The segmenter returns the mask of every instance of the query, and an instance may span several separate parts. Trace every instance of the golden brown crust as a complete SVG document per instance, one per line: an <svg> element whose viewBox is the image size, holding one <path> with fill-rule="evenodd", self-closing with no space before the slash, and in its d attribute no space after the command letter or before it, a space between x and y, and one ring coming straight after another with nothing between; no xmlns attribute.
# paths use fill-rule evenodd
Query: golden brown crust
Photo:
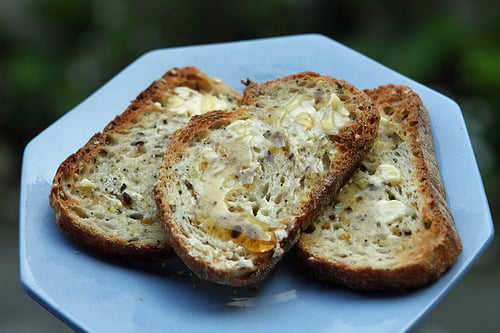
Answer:
<svg viewBox="0 0 500 333"><path fill-rule="evenodd" d="M122 257L140 260L153 261L160 260L176 255L163 239L159 239L156 244L145 244L139 239L128 240L116 235L98 230L92 224L82 223L74 208L79 206L78 199L71 197L62 184L91 163L95 157L104 152L106 148L113 139L113 134L118 132L125 131L139 121L144 114L150 110L153 104L157 102L161 103L166 91L170 91L179 86L184 86L199 91L205 91L233 95L235 100L240 97L239 93L226 85L221 81L210 78L196 67L174 68L168 71L159 79L155 81L145 90L139 94L123 113L117 116L100 132L93 135L85 145L61 163L56 172L49 197L51 207L55 213L58 226L68 235L82 245L99 253L115 257Z"/></svg>
<svg viewBox="0 0 500 333"><path fill-rule="evenodd" d="M168 146L159 175L157 184L154 191L160 218L166 231L167 241L181 259L190 269L195 274L200 278L211 281L217 281L223 284L229 284L235 286L241 286L246 285L248 281L257 282L259 268L255 272L255 276L246 275L242 276L234 276L223 270L211 269L207 269L205 264L188 255L190 248L178 238L183 232L178 223L172 223L172 211L170 207L164 199L164 194L159 184L162 182L170 182L171 180L165 174L165 164L172 165L181 159L186 144L202 136L208 131L228 124L236 119L244 117L245 109L241 108L231 113L224 111L213 111L205 114L192 117L187 126L175 132ZM264 269L268 262L264 259L262 269Z"/></svg>
<svg viewBox="0 0 500 333"><path fill-rule="evenodd" d="M196 259L189 255L190 248L185 243L181 241L179 237L183 232L178 223L173 223L172 218L172 212L170 207L164 199L164 194L160 186L161 182L167 182L171 181L165 173L169 165L173 165L182 158L183 152L186 144L203 136L209 131L226 125L238 119L242 119L246 117L246 107L244 106L234 112L218 111L213 111L205 114L192 117L187 126L175 132L168 146L159 175L157 184L154 191L160 216L166 231L167 239L168 244L173 248L175 252L192 272L202 279L235 286L243 286L257 282L271 270L278 258L272 258L272 252L268 252L253 259L255 264L253 270L243 275L239 275L231 274L224 270L207 267L205 263ZM282 245L287 251L291 246L295 242L299 234L299 223L290 231L290 236L283 241Z"/></svg>
<svg viewBox="0 0 500 333"><path fill-rule="evenodd" d="M300 84L307 85L310 78L317 78L329 85L337 87L335 93L347 102L346 106L351 113L357 115L357 121L346 127L336 136L332 138L336 143L337 147L342 154L342 158L336 160L331 173L320 188L314 191L308 203L304 208L304 214L299 218L301 229L305 229L314 221L318 208L334 200L336 195L358 166L366 154L371 148L377 133L379 118L378 113L373 112L374 108L371 99L367 99L365 94L349 83L343 80L328 76L323 76L314 72L306 71L279 78L259 84L249 80L245 82L246 86L241 104L258 106L260 96L273 93L269 86L294 80ZM355 112L355 108L366 112Z"/></svg>
<svg viewBox="0 0 500 333"><path fill-rule="evenodd" d="M346 104L356 119L337 135L331 137L341 153L340 158L332 162L331 172L313 192L293 224L287 231L288 235L279 241L279 246L285 253L297 242L301 228L306 228L314 218L317 208L335 197L341 187L358 165L372 145L377 131L379 116L370 99L361 91L344 81L310 72L304 72L262 83L247 81L240 109L231 113L216 111L193 117L187 126L175 132L167 148L160 171L157 184L155 188L155 195L160 215L165 227L168 242L178 255L195 274L201 278L220 283L241 286L257 282L266 276L271 269L283 257L273 255L272 251L264 254L256 254L252 255L253 268L243 274L217 269L190 255L190 248L185 242L181 241L179 236L182 232L178 222L174 220L172 211L165 198L164 184L171 181L172 175L169 171L182 157L187 145L191 142L204 137L206 133L215 128L223 127L238 119L243 119L255 109L259 110L260 98L265 95L272 95L274 86L287 83L295 80L307 83L312 78L318 78L325 81L325 85L336 86L336 92L350 99Z"/></svg>
<svg viewBox="0 0 500 333"><path fill-rule="evenodd" d="M454 263L461 250L461 242L452 216L445 197L445 191L440 176L434 150L434 143L431 131L428 113L418 95L406 86L388 85L366 91L380 111L390 116L392 122L398 122L398 135L410 144L413 157L412 161L418 178L419 188L419 194L422 199L422 213L428 227L417 234L412 235L408 243L408 249L401 256L401 262L397 267L377 268L367 265L361 266L317 256L313 254L305 237L300 240L298 250L300 256L321 280L342 284L350 288L364 290L403 290L422 286L438 278L449 267Z"/></svg>

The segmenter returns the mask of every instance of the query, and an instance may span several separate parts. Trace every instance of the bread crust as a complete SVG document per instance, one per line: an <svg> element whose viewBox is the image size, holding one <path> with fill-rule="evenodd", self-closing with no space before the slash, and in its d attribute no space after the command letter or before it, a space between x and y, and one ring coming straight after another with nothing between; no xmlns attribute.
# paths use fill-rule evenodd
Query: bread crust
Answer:
<svg viewBox="0 0 500 333"><path fill-rule="evenodd" d="M364 91L370 96L380 112L389 115L392 122L397 123L398 133L411 146L412 162L418 181L418 195L421 199L422 206L420 212L427 227L416 234L409 236L406 242L407 250L399 254L398 264L390 267L376 267L336 260L337 253L332 253L319 255L313 248L317 236L310 234L302 234L298 246L298 253L319 279L330 282L341 284L353 289L366 290L386 290L401 291L422 286L440 277L446 269L454 264L462 246L452 215L446 200L445 190L440 176L434 148L434 142L430 126L429 115L419 96L408 87L400 85L388 85Z"/></svg>
<svg viewBox="0 0 500 333"><path fill-rule="evenodd" d="M85 145L62 162L56 172L49 197L50 205L55 213L57 225L69 236L83 246L101 254L113 257L123 257L137 260L154 261L160 260L176 255L168 245L163 234L155 243L146 243L139 239L128 239L110 232L106 232L96 226L96 224L85 222L76 212L80 204L79 200L68 193L64 185L71 182L71 177L92 164L96 156L103 153L112 140L115 133L125 132L136 125L146 113L150 111L153 104L161 102L166 92L172 91L179 86L188 87L197 91L204 91L230 95L236 100L240 98L240 94L219 80L210 78L196 67L191 66L182 68L173 68L165 73L161 78L155 81L135 98L124 112L116 117L100 132L93 135ZM147 168L147 165L136 165L141 168Z"/></svg>
<svg viewBox="0 0 500 333"><path fill-rule="evenodd" d="M155 190L155 196L160 215L165 227L168 242L179 256L198 277L218 283L239 286L247 285L263 279L288 250L297 242L301 229L307 227L313 220L318 207L329 202L354 170L370 148L376 135L379 117L370 99L361 91L344 81L310 72L304 72L262 83L247 81L240 109L232 113L216 111L193 117L185 128L176 131L167 148L160 171ZM165 189L166 184L171 184L175 176L172 170L182 158L187 146L193 141L202 139L210 130L224 127L239 119L245 119L253 112L259 112L262 96L273 96L274 87L295 82L306 84L312 80L322 80L325 85L332 86L350 98L353 104L348 106L358 118L337 135L331 137L343 156L331 162L331 168L328 174L315 189L296 215L295 220L290 223L286 231L287 235L279 240L277 246L281 251L271 251L261 254L251 253L247 254L253 263L252 268L235 271L229 271L215 267L197 257L190 254L190 245L185 241L180 222L175 220L173 212L169 204ZM354 112L355 107L363 112Z"/></svg>

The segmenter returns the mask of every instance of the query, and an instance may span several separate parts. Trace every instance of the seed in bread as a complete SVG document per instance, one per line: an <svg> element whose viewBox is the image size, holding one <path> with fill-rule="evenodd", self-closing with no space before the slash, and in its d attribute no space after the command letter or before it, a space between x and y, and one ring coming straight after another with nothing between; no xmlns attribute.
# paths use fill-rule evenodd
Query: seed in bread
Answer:
<svg viewBox="0 0 500 333"><path fill-rule="evenodd" d="M347 184L343 187L333 205L323 207L316 221L309 230L301 235L298 245L299 254L321 280L343 284L351 288L367 290L402 290L421 286L439 277L447 267L453 264L462 247L448 206L445 200L445 191L439 175L427 111L418 95L406 86L388 85L366 91L380 111L381 117L378 136L373 147Z"/></svg>
<svg viewBox="0 0 500 333"><path fill-rule="evenodd" d="M180 257L195 274L204 279L236 286L251 284L263 278L275 264L296 242L301 227L307 226L317 208L325 199L334 195L365 155L374 140L378 123L378 114L367 95L346 82L309 72L305 72L258 84L248 80L240 109L232 113L214 112L194 117L186 127L176 132L168 146L160 171L155 193L161 218L165 225L169 243Z"/></svg>
<svg viewBox="0 0 500 333"><path fill-rule="evenodd" d="M103 132L95 134L85 146L67 158L59 167L54 178L50 198L51 205L56 214L56 220L61 229L83 245L106 255L145 260L158 260L174 254L171 248L167 245L164 232L158 219L156 206L153 195L153 190L161 160L166 146L173 132L186 124L191 116L217 109L230 110L236 107L241 95L219 80L210 78L196 67L173 68L138 96L127 109L104 128Z"/></svg>

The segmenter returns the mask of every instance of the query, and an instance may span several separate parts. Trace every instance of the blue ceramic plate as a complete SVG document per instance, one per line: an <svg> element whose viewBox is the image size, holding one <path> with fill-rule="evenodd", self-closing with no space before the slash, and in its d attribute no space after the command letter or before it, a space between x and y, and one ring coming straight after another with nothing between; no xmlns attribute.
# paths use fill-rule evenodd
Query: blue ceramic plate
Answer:
<svg viewBox="0 0 500 333"><path fill-rule="evenodd" d="M249 41L155 50L139 58L91 96L33 139L25 149L22 173L20 211L20 260L21 282L27 292L49 311L76 330L92 332L168 331L175 332L273 332L342 332L403 331L411 328L440 301L468 270L486 247L493 235L493 226L483 186L460 108L454 101L330 39L320 35L300 35ZM438 162L448 195L448 200L463 242L463 251L454 266L434 284L405 294L361 293L322 284L306 273L291 252L256 290L215 285L193 278L176 257L161 265L147 265L107 259L86 251L67 238L54 223L55 217L49 206L48 197L52 179L59 164L124 109L139 93L171 67L196 65L212 76L220 78L241 91L243 78L262 81L306 70L342 78L363 89L389 83L410 85L421 96L430 113L432 129L435 135Z"/></svg>

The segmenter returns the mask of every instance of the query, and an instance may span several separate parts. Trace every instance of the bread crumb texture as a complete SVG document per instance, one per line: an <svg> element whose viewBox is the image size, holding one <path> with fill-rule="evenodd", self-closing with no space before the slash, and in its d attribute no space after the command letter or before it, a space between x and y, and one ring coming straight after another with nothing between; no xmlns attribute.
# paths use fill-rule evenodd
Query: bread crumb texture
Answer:
<svg viewBox="0 0 500 333"><path fill-rule="evenodd" d="M461 249L461 243L450 211L445 199L445 192L438 171L427 111L416 93L406 86L387 85L367 91L379 109L381 118L377 137L373 146L357 170L342 189L332 205L326 205L322 207L315 223L301 235L298 246L299 254L321 279L345 285L352 288L369 290L378 289L402 290L423 285L439 277L456 259Z"/></svg>
<svg viewBox="0 0 500 333"><path fill-rule="evenodd" d="M281 257L285 251L281 245L286 242L291 229L298 229L297 219L303 215L313 193L322 187L333 166L342 157L334 139L355 121L359 111L356 103L342 101L348 98L342 86L324 82L321 78L309 77L303 81L265 85L253 105L245 107L231 117L214 115L205 129L192 133L180 154L169 156L165 172L169 177L158 185L165 190L164 196L171 214L170 222L172 229L188 252L188 256L218 269L246 272L254 270L258 256ZM197 126L194 121L191 131ZM207 120L203 118L198 125Z"/></svg>
<svg viewBox="0 0 500 333"><path fill-rule="evenodd" d="M156 207L152 193L165 147L173 131L185 125L190 116L215 108L226 109L231 107L227 100L204 94L187 87L179 87L161 103L157 102L151 105L149 109L143 116L140 123L123 131L119 131L107 137L108 144L101 149L91 164L83 166L73 177L65 182L68 194L81 203L76 212L80 218L85 219L104 232L114 234L132 241L138 238L144 241L154 242L163 238L160 224L156 215Z"/></svg>
<svg viewBox="0 0 500 333"><path fill-rule="evenodd" d="M420 208L417 179L411 158L409 143L401 139L400 135L391 124L388 116L382 113L379 130L379 134L372 149L347 184L342 189L334 204L323 209L318 221L313 235L304 235L305 239L314 237L314 241L306 241L320 256L333 255L335 261L343 261L353 263L360 266L367 265L374 267L391 267L391 262L398 263L400 259L398 254L406 250L406 238L426 228L426 224L422 214L418 213Z"/></svg>
<svg viewBox="0 0 500 333"><path fill-rule="evenodd" d="M212 80L196 69L189 68L169 70L164 78L154 83L122 114L109 124L102 133L97 134L81 149L63 162L56 175L51 196L51 203L58 216L58 222L61 227L82 243L106 254L114 254L127 255L131 253L123 247L135 247L139 250L131 255L140 257L149 256L147 248L160 248L166 246L166 237L158 217L153 191L164 151L174 131L186 125L190 117L216 109L232 110L236 107L239 94ZM203 89L199 87L205 82Z"/></svg>

